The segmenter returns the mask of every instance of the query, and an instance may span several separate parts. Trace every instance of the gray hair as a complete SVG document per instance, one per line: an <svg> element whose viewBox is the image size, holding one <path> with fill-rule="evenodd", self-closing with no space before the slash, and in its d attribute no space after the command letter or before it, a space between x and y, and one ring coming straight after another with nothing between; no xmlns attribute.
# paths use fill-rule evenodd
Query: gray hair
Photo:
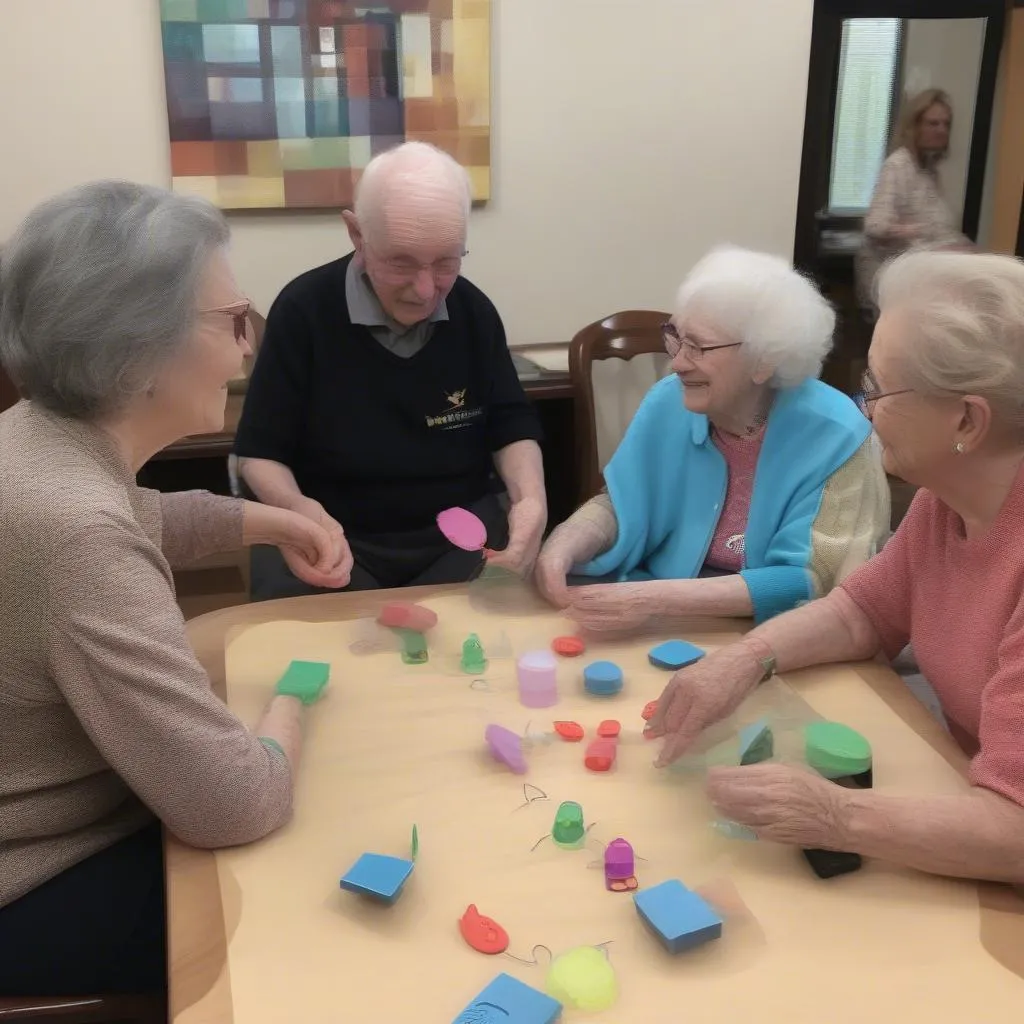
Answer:
<svg viewBox="0 0 1024 1024"><path fill-rule="evenodd" d="M453 157L433 145L419 141L408 141L375 156L366 167L358 183L355 194L354 213L365 236L379 232L393 196L398 192L426 201L443 198L454 201L458 206L464 223L468 223L472 200L471 186L467 172Z"/></svg>
<svg viewBox="0 0 1024 1024"><path fill-rule="evenodd" d="M160 188L122 181L97 181L73 188L35 206L0 252L0 359L22 393L57 413L81 419L97 419L114 413L150 386L158 369L181 345L195 323L200 278L212 253L228 241L229 231L222 214L203 199L176 195Z"/></svg>
<svg viewBox="0 0 1024 1024"><path fill-rule="evenodd" d="M986 399L1001 422L1017 430L1024 430L1024 263L1013 257L993 254L914 251L901 256L884 266L876 281L880 312L896 311L907 314L916 338L905 347L902 360L907 378L905 383L926 394L972 394Z"/></svg>
<svg viewBox="0 0 1024 1024"><path fill-rule="evenodd" d="M725 336L741 343L751 359L773 369L770 385L778 389L797 386L809 378L818 378L824 361L832 347L836 318L834 311L812 282L797 272L788 261L780 257L731 246L716 247L696 264L679 289L676 301L676 318L700 315Z"/></svg>

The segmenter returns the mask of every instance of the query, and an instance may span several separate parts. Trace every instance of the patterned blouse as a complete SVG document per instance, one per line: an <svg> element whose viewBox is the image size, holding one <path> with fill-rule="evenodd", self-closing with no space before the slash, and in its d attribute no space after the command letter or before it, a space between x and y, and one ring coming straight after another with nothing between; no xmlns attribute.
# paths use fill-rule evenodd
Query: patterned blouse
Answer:
<svg viewBox="0 0 1024 1024"><path fill-rule="evenodd" d="M856 260L858 295L863 306L874 308L872 289L876 275L886 261L919 244L933 248L958 247L969 243L959 230L952 211L943 195L941 180L936 170L922 168L908 149L903 146L892 153L883 164L868 212L865 218L863 243ZM894 229L911 227L918 229L913 239L892 236Z"/></svg>

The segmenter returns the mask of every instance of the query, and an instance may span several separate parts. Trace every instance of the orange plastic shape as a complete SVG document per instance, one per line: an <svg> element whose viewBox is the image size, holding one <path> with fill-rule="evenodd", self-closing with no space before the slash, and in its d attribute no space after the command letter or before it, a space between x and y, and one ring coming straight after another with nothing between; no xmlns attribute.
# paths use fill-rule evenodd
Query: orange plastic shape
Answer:
<svg viewBox="0 0 1024 1024"><path fill-rule="evenodd" d="M555 721L554 726L555 730L558 735L565 740L571 742L577 742L583 739L584 735L584 730L582 726L575 722L571 721Z"/></svg>
<svg viewBox="0 0 1024 1024"><path fill-rule="evenodd" d="M604 720L598 725L597 732L598 736L603 738L614 739L619 736L621 729L620 723L615 720Z"/></svg>
<svg viewBox="0 0 1024 1024"><path fill-rule="evenodd" d="M600 738L593 741L586 749L584 760L585 767L594 772L606 772L612 768L616 760L617 744L614 739Z"/></svg>
<svg viewBox="0 0 1024 1024"><path fill-rule="evenodd" d="M494 920L479 913L475 905L470 904L459 921L460 932L467 944L476 951L490 955L496 955L502 953L508 948L509 938L506 931Z"/></svg>
<svg viewBox="0 0 1024 1024"><path fill-rule="evenodd" d="M644 707L641 716L644 721L649 721L654 715L657 709L658 701L656 700L651 700Z"/></svg>
<svg viewBox="0 0 1024 1024"><path fill-rule="evenodd" d="M554 639L551 645L552 649L555 653L564 657L575 657L584 653L585 649L585 645L582 639L576 636L561 636Z"/></svg>

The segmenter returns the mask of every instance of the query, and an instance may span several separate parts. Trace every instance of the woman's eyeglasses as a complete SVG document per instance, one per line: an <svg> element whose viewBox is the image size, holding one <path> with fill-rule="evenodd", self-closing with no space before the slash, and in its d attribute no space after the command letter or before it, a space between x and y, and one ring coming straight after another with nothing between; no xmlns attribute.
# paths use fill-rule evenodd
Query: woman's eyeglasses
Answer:
<svg viewBox="0 0 1024 1024"><path fill-rule="evenodd" d="M239 344L247 338L249 317L251 306L249 302L228 307L200 310L200 315L222 315L232 317L234 338Z"/></svg>
<svg viewBox="0 0 1024 1024"><path fill-rule="evenodd" d="M872 413L874 404L883 398L909 393L914 389L907 388L888 391L881 391L870 370L866 370L861 379L861 390L853 395L852 398L858 408L866 417L870 418Z"/></svg>
<svg viewBox="0 0 1024 1024"><path fill-rule="evenodd" d="M739 347L743 342L734 342L703 346L699 345L686 335L680 335L674 324L670 321L661 325L662 338L665 349L669 356L673 358L681 351L685 350L688 357L695 362L699 362L705 353L721 349Z"/></svg>

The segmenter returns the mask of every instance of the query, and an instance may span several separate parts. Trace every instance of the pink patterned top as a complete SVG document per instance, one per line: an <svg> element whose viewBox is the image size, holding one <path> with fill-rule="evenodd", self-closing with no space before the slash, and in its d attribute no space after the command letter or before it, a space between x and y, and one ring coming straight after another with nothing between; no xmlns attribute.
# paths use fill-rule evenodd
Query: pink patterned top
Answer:
<svg viewBox="0 0 1024 1024"><path fill-rule="evenodd" d="M727 489L723 508L705 562L705 567L730 572L738 572L743 568L744 538L754 483L755 471L763 441L765 430L764 426L754 432L740 437L713 429L712 439L725 458L727 466Z"/></svg>

